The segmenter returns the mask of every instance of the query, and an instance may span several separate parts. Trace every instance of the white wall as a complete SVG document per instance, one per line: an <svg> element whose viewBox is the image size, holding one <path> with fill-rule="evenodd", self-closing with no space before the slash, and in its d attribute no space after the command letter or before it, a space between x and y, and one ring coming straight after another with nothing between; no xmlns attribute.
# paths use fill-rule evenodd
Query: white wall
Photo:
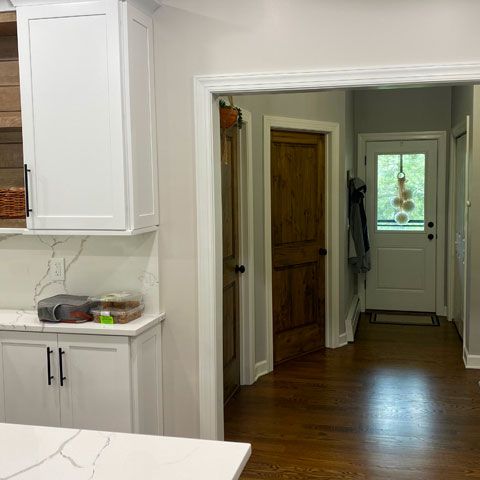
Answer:
<svg viewBox="0 0 480 480"><path fill-rule="evenodd" d="M396 2L381 0L260 0L166 0L155 16L156 38L156 70L158 95L161 217L160 250L160 283L168 320L165 325L165 425L167 434L199 435L197 322L196 293L196 212L203 207L196 205L194 175L193 76L203 74L318 70L323 68L480 62L478 19L480 15L480 3L476 0L433 0ZM480 224L475 234L480 235Z"/></svg>
<svg viewBox="0 0 480 480"><path fill-rule="evenodd" d="M252 115L252 134L254 191L255 277L256 354L256 363L266 360L265 284L264 217L263 133L263 116L266 115L335 122L340 124L340 157L346 177L346 167L350 168L352 162L353 140L351 129L353 122L352 98L351 93L341 90L328 92L302 93L259 95L249 95L237 96L234 100L235 104L250 111ZM340 333L345 332L345 324L344 320L353 295L353 275L348 266L346 251L347 239L347 231L345 227L340 234L341 252L344 264L340 277L341 293L340 324ZM341 200L340 210L346 214L346 182L345 193Z"/></svg>

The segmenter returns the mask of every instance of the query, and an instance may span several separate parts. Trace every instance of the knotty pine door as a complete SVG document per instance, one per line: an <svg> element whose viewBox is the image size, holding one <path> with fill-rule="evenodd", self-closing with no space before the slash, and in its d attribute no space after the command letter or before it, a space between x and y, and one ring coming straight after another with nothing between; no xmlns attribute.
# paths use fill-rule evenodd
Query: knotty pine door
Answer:
<svg viewBox="0 0 480 480"><path fill-rule="evenodd" d="M325 344L325 160L325 135L322 134L272 130L271 139L271 204L272 246L272 272L274 363L278 363L322 348Z"/></svg>
<svg viewBox="0 0 480 480"><path fill-rule="evenodd" d="M239 172L239 153L238 130L235 126L225 131L225 138L222 134L222 154L221 163L222 193L223 256L223 356L224 400L226 404L240 386L240 327L239 290L239 272L237 267L239 262L239 210L238 206Z"/></svg>

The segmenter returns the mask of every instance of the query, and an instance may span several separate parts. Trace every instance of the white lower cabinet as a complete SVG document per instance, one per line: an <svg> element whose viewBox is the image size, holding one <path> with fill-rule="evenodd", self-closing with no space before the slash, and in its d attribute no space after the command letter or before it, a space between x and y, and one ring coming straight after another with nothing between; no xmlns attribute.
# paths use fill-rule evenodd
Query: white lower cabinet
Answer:
<svg viewBox="0 0 480 480"><path fill-rule="evenodd" d="M57 334L34 333L0 332L0 346L1 350L0 363L1 376L0 389L4 389L0 398L0 416L8 423L18 423L38 425L60 426L60 403L59 390L56 382L58 378L57 363L55 359L57 347ZM50 355L50 381L48 376L49 372L47 355Z"/></svg>
<svg viewBox="0 0 480 480"><path fill-rule="evenodd" d="M157 325L136 337L119 336L20 332L0 331L0 419L5 422L124 432L159 434L163 433L163 421L161 385L161 326Z"/></svg>

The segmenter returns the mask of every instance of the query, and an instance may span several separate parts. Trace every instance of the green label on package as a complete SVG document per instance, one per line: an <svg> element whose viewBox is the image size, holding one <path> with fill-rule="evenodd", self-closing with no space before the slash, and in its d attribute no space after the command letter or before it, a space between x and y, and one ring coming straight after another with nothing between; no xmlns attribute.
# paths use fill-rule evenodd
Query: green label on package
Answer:
<svg viewBox="0 0 480 480"><path fill-rule="evenodd" d="M112 316L104 315L100 315L99 319L101 324L114 324L114 321Z"/></svg>

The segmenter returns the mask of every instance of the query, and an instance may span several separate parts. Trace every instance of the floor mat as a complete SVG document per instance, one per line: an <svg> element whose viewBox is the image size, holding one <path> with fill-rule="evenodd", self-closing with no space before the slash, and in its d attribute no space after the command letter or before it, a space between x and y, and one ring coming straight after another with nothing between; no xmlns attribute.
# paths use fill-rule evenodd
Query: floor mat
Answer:
<svg viewBox="0 0 480 480"><path fill-rule="evenodd" d="M417 326L439 326L440 324L439 320L436 314L432 313L395 312L371 312L370 317L370 323Z"/></svg>

